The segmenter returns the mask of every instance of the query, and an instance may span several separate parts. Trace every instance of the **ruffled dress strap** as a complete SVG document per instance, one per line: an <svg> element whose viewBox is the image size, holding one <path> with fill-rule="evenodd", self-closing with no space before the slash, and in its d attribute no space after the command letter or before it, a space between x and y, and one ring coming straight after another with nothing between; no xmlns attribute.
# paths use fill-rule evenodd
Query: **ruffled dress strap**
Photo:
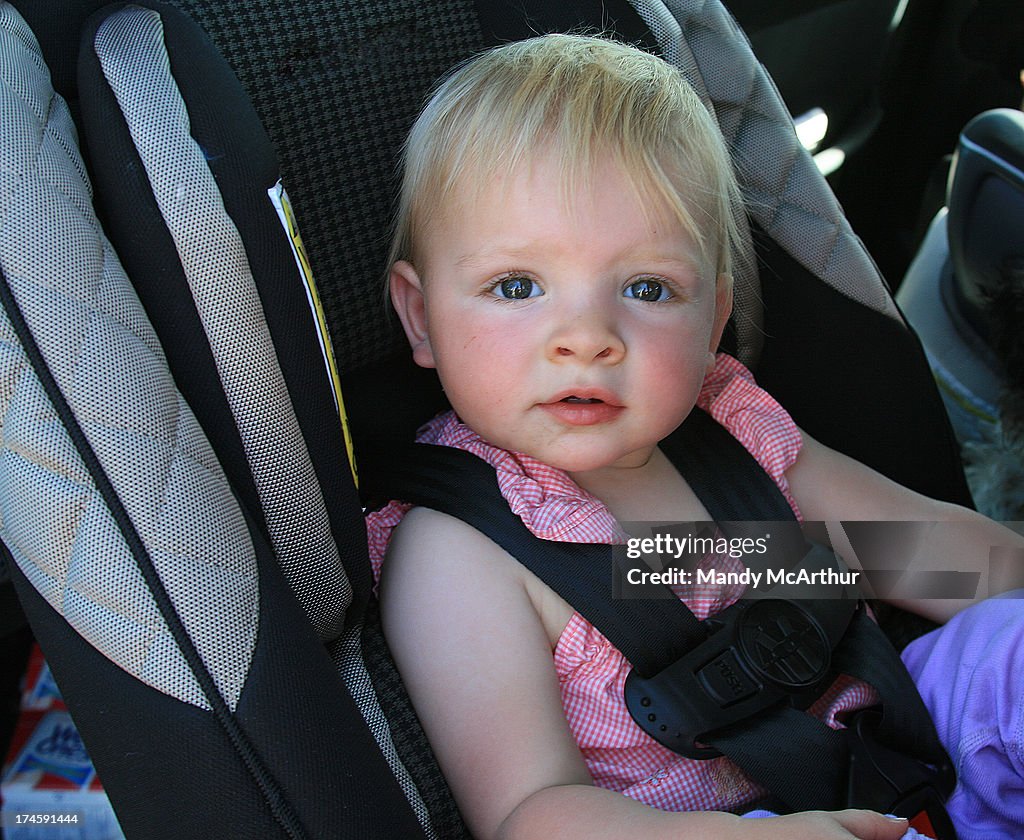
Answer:
<svg viewBox="0 0 1024 840"><path fill-rule="evenodd" d="M791 493L785 473L795 463L802 445L800 430L786 410L770 395L756 384L752 373L741 363L727 354L721 353L716 356L715 366L705 379L696 403L738 440L775 481L798 518L802 518L797 504Z"/></svg>

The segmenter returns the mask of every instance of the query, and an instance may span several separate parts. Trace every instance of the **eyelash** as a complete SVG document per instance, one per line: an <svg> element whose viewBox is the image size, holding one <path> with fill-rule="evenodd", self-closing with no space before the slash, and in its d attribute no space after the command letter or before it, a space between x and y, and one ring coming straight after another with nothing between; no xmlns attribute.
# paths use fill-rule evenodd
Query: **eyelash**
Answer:
<svg viewBox="0 0 1024 840"><path fill-rule="evenodd" d="M635 279L631 279L623 288L623 296L651 303L665 303L673 300L679 296L672 284L663 278L655 275L643 275ZM636 295L626 295L626 291L641 283L645 283L656 284L667 297L660 297L656 300L651 301L636 297Z"/></svg>
<svg viewBox="0 0 1024 840"><path fill-rule="evenodd" d="M513 270L503 274L486 285L482 293L496 301L504 303L514 303L536 297L544 296L545 292L538 282L525 272ZM679 297L678 293L671 283L658 275L642 275L629 281L623 286L622 295L630 299L635 299L650 303L666 303ZM504 283L515 279L522 279L531 284L531 292L535 289L539 289L539 294L530 294L525 297L506 297L498 292ZM660 289L667 297L660 297L655 300L646 300L635 295L627 295L626 292L640 283L649 283L658 285Z"/></svg>
<svg viewBox="0 0 1024 840"><path fill-rule="evenodd" d="M486 285L484 289L484 294L488 296L493 300L503 303L515 303L535 297L543 296L544 292L540 284L525 272L512 270L505 273ZM497 292L506 281L520 279L527 281L534 287L540 290L540 293L536 295L532 294L522 298L505 297Z"/></svg>

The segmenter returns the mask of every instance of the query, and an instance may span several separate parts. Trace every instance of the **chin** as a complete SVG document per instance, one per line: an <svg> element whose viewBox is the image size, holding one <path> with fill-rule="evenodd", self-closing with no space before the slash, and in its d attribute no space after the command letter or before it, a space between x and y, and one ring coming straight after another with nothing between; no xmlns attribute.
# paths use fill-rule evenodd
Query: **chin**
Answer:
<svg viewBox="0 0 1024 840"><path fill-rule="evenodd" d="M551 466L569 473L586 473L608 468L622 468L626 469L644 466L650 460L651 450L646 449L641 452L585 453L560 453L557 458L549 459L539 458Z"/></svg>

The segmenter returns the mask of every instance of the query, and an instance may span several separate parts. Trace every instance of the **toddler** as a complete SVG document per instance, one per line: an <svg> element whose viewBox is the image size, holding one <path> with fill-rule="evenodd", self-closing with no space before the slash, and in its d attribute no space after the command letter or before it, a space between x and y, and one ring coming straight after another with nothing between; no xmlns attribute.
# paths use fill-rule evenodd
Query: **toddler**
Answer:
<svg viewBox="0 0 1024 840"><path fill-rule="evenodd" d="M502 494L531 532L546 540L622 543L624 521L708 521L707 511L657 446L699 405L741 442L773 479L798 516L811 520L962 520L955 539L918 543L922 556L987 557L989 545L1024 546L1019 536L976 514L911 492L805 435L737 360L716 352L732 305L732 263L742 205L728 155L712 117L674 67L632 47L590 37L552 35L502 46L461 67L438 88L408 137L390 273L390 295L419 366L436 368L452 409L420 430L420 441L468 450L494 467ZM475 529L442 513L396 501L368 515L369 542L380 586L385 632L404 680L468 825L476 838L730 837L897 839L908 823L868 811L813 812L744 820L765 792L724 757L699 762L671 752L640 731L625 709L622 689L630 664L601 634L541 581ZM962 779L950 805L965 837L1024 837L1021 730L1024 723L1010 673L1020 673L1022 626L1015 603L1007 599L979 619L969 608L948 628L917 647L911 660ZM965 743L977 736L948 675L923 679L967 646L972 650L957 678L986 693L1003 691L997 727L986 717L984 781L972 783ZM843 713L875 702L871 687L842 676L813 709L833 726ZM720 612L744 594L739 586L681 586L680 595L699 619ZM914 606L943 621L968 603L931 600Z"/></svg>

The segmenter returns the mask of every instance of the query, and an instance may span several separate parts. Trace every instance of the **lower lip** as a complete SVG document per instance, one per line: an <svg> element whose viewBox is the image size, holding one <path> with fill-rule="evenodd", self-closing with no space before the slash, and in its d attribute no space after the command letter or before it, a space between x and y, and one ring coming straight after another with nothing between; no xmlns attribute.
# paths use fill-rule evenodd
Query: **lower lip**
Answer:
<svg viewBox="0 0 1024 840"><path fill-rule="evenodd" d="M589 426L609 422L617 418L625 407L602 402L596 403L572 403L560 401L541 405L543 409L560 421L568 425L577 426Z"/></svg>

